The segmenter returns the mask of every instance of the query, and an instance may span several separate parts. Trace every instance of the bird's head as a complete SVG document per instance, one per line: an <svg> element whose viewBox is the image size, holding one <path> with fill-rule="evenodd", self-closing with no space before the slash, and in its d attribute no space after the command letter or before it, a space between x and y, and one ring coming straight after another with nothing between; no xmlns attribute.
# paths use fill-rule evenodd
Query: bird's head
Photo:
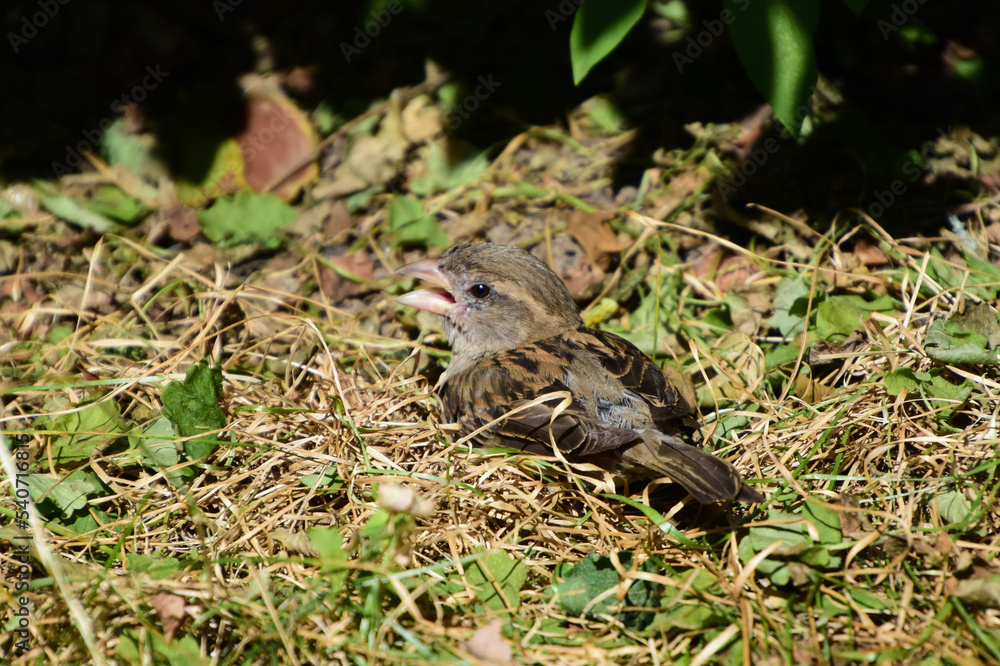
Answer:
<svg viewBox="0 0 1000 666"><path fill-rule="evenodd" d="M396 299L401 303L439 315L443 318L447 336L458 361L469 361L484 355L501 352L554 336L582 325L579 311L563 281L548 267L532 255L518 248L487 243L473 243L453 247L440 258L420 260L399 268L398 273L417 277L431 284L430 288L414 291Z"/></svg>

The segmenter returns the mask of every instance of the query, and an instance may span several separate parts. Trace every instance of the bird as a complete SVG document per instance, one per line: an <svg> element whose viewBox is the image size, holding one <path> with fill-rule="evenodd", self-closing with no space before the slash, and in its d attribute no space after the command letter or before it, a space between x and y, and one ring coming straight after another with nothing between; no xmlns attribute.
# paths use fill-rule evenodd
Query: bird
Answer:
<svg viewBox="0 0 1000 666"><path fill-rule="evenodd" d="M396 297L399 303L440 316L453 356L438 385L445 420L458 423L462 436L480 431L473 441L481 445L499 445L536 454L553 454L553 447L569 462L594 464L628 480L670 477L703 505L725 500L760 503L765 496L748 486L732 464L682 440L682 422L693 414L693 408L677 385L645 354L619 335L585 326L579 310L563 280L541 260L520 248L486 242L474 242L451 247L441 257L422 259L397 268L397 273L425 281L427 287Z"/></svg>

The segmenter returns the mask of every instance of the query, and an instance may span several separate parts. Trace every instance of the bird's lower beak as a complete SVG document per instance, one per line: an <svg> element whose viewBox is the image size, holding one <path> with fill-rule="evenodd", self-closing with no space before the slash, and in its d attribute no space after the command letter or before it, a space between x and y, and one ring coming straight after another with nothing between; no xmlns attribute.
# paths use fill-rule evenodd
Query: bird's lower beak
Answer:
<svg viewBox="0 0 1000 666"><path fill-rule="evenodd" d="M424 259L403 266L397 269L397 273L416 277L433 285L431 288L414 291L399 297L395 300L405 305L443 316L448 316L455 304L455 299L448 290L449 284L447 279L441 270L437 259Z"/></svg>

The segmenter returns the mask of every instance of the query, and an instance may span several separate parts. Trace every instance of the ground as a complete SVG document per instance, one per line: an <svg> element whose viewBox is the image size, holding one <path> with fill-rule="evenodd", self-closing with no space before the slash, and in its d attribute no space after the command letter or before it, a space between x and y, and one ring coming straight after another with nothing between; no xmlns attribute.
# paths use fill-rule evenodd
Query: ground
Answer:
<svg viewBox="0 0 1000 666"><path fill-rule="evenodd" d="M104 133L104 146L73 173L42 180L8 180L0 199L0 449L8 493L1 506L6 618L0 636L5 663L454 663L627 664L1000 663L996 426L998 265L997 138L958 124L927 138L884 186L857 189L839 163L809 163L809 141L777 132L767 106L727 122L688 122L683 139L656 145L634 179L623 175L643 138L606 95L592 96L552 123L528 126L484 147L461 135L463 101L489 80L457 85L450 74L428 66L426 80L404 87L349 119L335 120L285 95L300 70L244 78L248 126L215 151L212 166L199 179L181 178L161 158L162 136L133 108ZM438 323L393 301L415 285L392 270L460 242L482 239L524 247L549 263L566 282L589 324L619 333L691 382L700 414L694 442L733 462L766 498L762 504L700 506L667 480L629 486L551 458L469 447L442 418L434 384L451 357ZM944 184L961 203L916 215ZM817 135L837 105L817 92Z"/></svg>

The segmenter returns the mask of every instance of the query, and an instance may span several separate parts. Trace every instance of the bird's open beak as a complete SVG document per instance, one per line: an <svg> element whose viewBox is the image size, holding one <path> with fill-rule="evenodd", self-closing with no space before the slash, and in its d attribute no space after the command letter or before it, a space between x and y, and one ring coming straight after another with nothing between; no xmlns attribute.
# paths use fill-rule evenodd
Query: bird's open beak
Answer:
<svg viewBox="0 0 1000 666"><path fill-rule="evenodd" d="M396 273L413 276L430 283L432 287L411 292L395 299L405 305L443 316L448 316L455 304L455 299L448 290L450 284L440 268L438 259L425 259L408 264L397 269Z"/></svg>

